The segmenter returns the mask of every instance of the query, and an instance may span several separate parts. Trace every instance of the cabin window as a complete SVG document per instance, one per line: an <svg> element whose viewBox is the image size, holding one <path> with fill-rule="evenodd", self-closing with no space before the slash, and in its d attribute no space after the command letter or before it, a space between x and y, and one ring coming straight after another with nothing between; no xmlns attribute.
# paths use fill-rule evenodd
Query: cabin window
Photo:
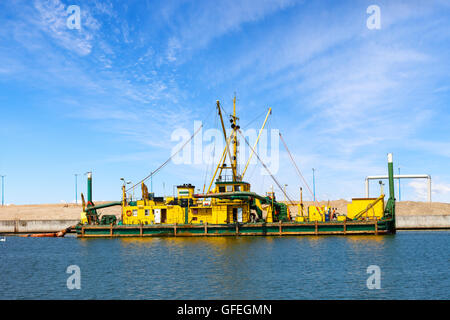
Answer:
<svg viewBox="0 0 450 320"><path fill-rule="evenodd" d="M227 186L226 187L226 191L228 192L232 192L233 190L233 186L231 185Z"/></svg>
<svg viewBox="0 0 450 320"><path fill-rule="evenodd" d="M131 211L133 212L133 216L137 217L138 213L138 211L136 210Z"/></svg>
<svg viewBox="0 0 450 320"><path fill-rule="evenodd" d="M223 186L219 186L219 192L225 192L225 187Z"/></svg>
<svg viewBox="0 0 450 320"><path fill-rule="evenodd" d="M149 216L149 210L147 209L145 209L145 216Z"/></svg>
<svg viewBox="0 0 450 320"><path fill-rule="evenodd" d="M235 191L240 191L240 185L235 185Z"/></svg>

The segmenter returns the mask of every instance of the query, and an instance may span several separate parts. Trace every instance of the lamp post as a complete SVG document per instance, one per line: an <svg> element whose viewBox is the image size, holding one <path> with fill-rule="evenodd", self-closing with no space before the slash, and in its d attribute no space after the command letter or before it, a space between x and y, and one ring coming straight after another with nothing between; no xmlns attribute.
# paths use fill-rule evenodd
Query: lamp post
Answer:
<svg viewBox="0 0 450 320"><path fill-rule="evenodd" d="M313 193L314 201L316 201L315 190L315 170L316 169L312 168L313 176Z"/></svg>
<svg viewBox="0 0 450 320"><path fill-rule="evenodd" d="M401 201L401 191L400 184L401 180L399 177L398 181L398 189L399 201ZM398 169L399 176L400 176L400 166Z"/></svg>
<svg viewBox="0 0 450 320"><path fill-rule="evenodd" d="M77 179L78 175L81 175L79 174L74 174L75 178L75 195L76 205L77 203Z"/></svg>
<svg viewBox="0 0 450 320"><path fill-rule="evenodd" d="M286 187L289 185L285 184L284 185L284 201L286 202L287 201L286 198Z"/></svg>
<svg viewBox="0 0 450 320"><path fill-rule="evenodd" d="M383 195L384 193L384 189L383 188L384 184L382 180L379 180L380 190L380 195Z"/></svg>
<svg viewBox="0 0 450 320"><path fill-rule="evenodd" d="M7 176L5 175L1 175L2 181L2 206L4 206L4 178Z"/></svg>
<svg viewBox="0 0 450 320"><path fill-rule="evenodd" d="M131 181L127 181L123 178L120 178L120 179L123 183L123 190L125 190L126 185L131 184ZM134 196L134 189L133 187L132 196L133 198Z"/></svg>

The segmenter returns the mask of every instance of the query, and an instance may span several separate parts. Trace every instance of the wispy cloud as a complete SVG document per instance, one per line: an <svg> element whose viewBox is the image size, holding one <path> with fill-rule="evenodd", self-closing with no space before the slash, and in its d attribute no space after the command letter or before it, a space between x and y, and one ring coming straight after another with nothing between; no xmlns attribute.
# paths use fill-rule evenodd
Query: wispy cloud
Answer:
<svg viewBox="0 0 450 320"><path fill-rule="evenodd" d="M90 13L89 9L85 6L80 10L81 20L82 21L81 26L82 30L75 30L67 28L67 19L70 15L66 12L67 8L60 0L46 0L48 1L34 0L34 6L40 15L37 16L31 15L28 20L32 22L33 26L38 28L57 41L60 45L69 50L72 50L81 55L86 55L91 52L96 32L100 29L100 24Z"/></svg>
<svg viewBox="0 0 450 320"><path fill-rule="evenodd" d="M416 198L420 201L427 201L428 197L428 186L426 181L412 181L408 183L408 186L412 188L415 194ZM440 199L447 199L450 195L450 184L442 183L432 183L432 199L436 199L433 201L440 201Z"/></svg>
<svg viewBox="0 0 450 320"><path fill-rule="evenodd" d="M271 14L289 7L300 1L290 0L265 0L259 1L245 0L235 1L221 0L219 1L197 1L190 3L181 1L174 7L172 2L170 5L170 10L163 9L166 14L167 21L171 26L173 30L173 35L168 39L167 59L171 62L175 61L180 55L184 59L192 54L193 50L197 50L205 47L214 39L230 32L237 31L246 23L256 22Z"/></svg>
<svg viewBox="0 0 450 320"><path fill-rule="evenodd" d="M169 148L160 138L169 136L174 127L187 124L190 118L188 108L178 104L183 94L174 80L172 71L158 70L154 52L151 47L143 48L144 52L133 59L123 60L124 46L132 43L128 22L118 15L112 3L96 1L80 5L81 19L81 30L69 29L66 24L68 15L66 5L58 0L35 0L31 3L22 3L21 22L7 21L7 28L3 32L4 36L9 38L10 49L0 49L0 57L4 57L3 61L9 61L8 66L0 67L0 74L8 74L11 79L34 83L49 95L42 106L53 109L62 116L92 121L95 128L102 132L109 132L146 145ZM115 33L107 34L115 24L111 19L115 19L120 28L116 29L121 40L118 45ZM57 90L61 87L65 88L62 94L54 95L53 90ZM20 54L14 56L10 54L11 50L19 50ZM128 121L131 125L123 126L123 121ZM27 58L33 56L33 61Z"/></svg>

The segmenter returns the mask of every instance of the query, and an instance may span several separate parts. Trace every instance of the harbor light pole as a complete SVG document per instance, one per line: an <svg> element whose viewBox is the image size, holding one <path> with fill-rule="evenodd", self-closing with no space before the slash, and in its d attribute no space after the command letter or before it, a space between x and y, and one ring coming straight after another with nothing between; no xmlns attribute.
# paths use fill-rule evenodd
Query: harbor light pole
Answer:
<svg viewBox="0 0 450 320"><path fill-rule="evenodd" d="M399 200L397 201L401 201L401 192L400 185L401 181L402 180L398 179L398 190ZM400 175L400 166L398 169L399 177Z"/></svg>
<svg viewBox="0 0 450 320"><path fill-rule="evenodd" d="M285 184L284 185L284 201L287 202L286 197L286 187L289 185Z"/></svg>
<svg viewBox="0 0 450 320"><path fill-rule="evenodd" d="M1 175L2 181L2 206L4 206L4 178L7 176L5 175Z"/></svg>
<svg viewBox="0 0 450 320"><path fill-rule="evenodd" d="M125 196L125 191L126 185L131 184L131 181L127 181L123 178L120 178L121 181L123 181L123 185L122 189L123 187L123 193L124 191L123 195ZM134 187L133 189L133 196L134 194Z"/></svg>
<svg viewBox="0 0 450 320"><path fill-rule="evenodd" d="M380 189L380 195L383 195L384 193L384 187L383 189L384 184L381 179L380 181L379 179Z"/></svg>
<svg viewBox="0 0 450 320"><path fill-rule="evenodd" d="M74 174L75 178L75 195L76 205L77 203L77 178L79 174Z"/></svg>
<svg viewBox="0 0 450 320"><path fill-rule="evenodd" d="M315 170L316 169L312 168L313 176L313 193L314 201L316 201L315 190Z"/></svg>

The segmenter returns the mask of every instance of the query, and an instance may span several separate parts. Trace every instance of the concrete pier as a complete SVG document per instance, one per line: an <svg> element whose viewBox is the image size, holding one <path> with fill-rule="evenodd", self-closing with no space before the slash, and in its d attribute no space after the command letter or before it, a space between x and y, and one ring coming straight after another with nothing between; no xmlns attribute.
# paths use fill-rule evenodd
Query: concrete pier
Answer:
<svg viewBox="0 0 450 320"><path fill-rule="evenodd" d="M424 215L398 216L397 214L396 218L396 228L401 230L402 229L450 229L450 215L430 215L426 216Z"/></svg>
<svg viewBox="0 0 450 320"><path fill-rule="evenodd" d="M77 224L80 220L0 220L0 234L28 233L38 233L57 232L62 230L66 228Z"/></svg>

